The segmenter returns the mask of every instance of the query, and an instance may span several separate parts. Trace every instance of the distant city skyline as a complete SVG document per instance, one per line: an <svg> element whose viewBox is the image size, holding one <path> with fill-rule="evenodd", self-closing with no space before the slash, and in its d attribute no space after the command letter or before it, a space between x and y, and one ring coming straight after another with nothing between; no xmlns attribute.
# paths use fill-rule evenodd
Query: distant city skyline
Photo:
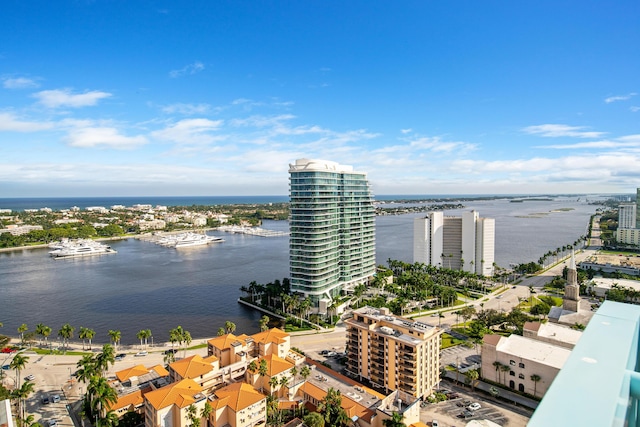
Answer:
<svg viewBox="0 0 640 427"><path fill-rule="evenodd" d="M493 1L456 3L428 1L384 2L359 1L343 2L150 2L71 1L26 3L12 0L3 6L0 35L6 42L0 49L0 197L173 196L288 195L288 165L299 158L326 159L366 172L374 194L554 194L633 193L640 184L640 59L635 41L640 39L640 5L637 1L597 2L543 0L531 3Z"/></svg>

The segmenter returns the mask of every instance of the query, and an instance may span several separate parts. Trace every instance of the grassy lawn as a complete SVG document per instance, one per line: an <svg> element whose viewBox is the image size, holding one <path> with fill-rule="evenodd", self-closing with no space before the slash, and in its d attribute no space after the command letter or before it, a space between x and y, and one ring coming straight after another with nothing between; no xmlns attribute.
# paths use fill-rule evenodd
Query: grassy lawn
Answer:
<svg viewBox="0 0 640 427"><path fill-rule="evenodd" d="M447 333L443 333L441 337L441 349L445 349L451 347L464 343L466 341L459 339L455 338Z"/></svg>

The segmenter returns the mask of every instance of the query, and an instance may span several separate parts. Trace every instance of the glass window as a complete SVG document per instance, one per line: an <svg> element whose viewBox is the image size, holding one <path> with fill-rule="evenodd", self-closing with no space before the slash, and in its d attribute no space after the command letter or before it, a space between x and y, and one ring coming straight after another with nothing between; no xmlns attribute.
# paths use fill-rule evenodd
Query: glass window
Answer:
<svg viewBox="0 0 640 427"><path fill-rule="evenodd" d="M519 363L519 368L523 368L524 370L525 366L524 363L520 362L522 363Z"/></svg>

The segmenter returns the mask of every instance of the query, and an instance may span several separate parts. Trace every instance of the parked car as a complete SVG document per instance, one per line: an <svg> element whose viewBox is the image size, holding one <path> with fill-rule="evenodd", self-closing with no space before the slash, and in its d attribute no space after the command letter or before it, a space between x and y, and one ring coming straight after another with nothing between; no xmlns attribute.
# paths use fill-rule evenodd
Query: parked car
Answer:
<svg viewBox="0 0 640 427"><path fill-rule="evenodd" d="M56 403L60 402L60 396L56 394L56 395L51 396L51 401L52 403Z"/></svg>
<svg viewBox="0 0 640 427"><path fill-rule="evenodd" d="M432 424L431 422L432 427L439 427L439 425L438 421L434 419L433 421L432 419Z"/></svg>
<svg viewBox="0 0 640 427"><path fill-rule="evenodd" d="M481 407L480 403L474 402L468 405L470 406L466 407L471 411L475 411L480 409Z"/></svg>
<svg viewBox="0 0 640 427"><path fill-rule="evenodd" d="M143 357L148 355L148 352L146 351L141 351L137 353L136 352L135 357Z"/></svg>
<svg viewBox="0 0 640 427"><path fill-rule="evenodd" d="M53 419L51 420L49 420L47 424L48 424L49 427L55 427L59 424L57 424L57 420Z"/></svg>
<svg viewBox="0 0 640 427"><path fill-rule="evenodd" d="M8 364L4 365L2 365L1 369L4 370L10 370L10 365Z"/></svg>
<svg viewBox="0 0 640 427"><path fill-rule="evenodd" d="M447 394L448 399L452 400L453 399L458 399L460 397L459 394L458 394L454 392Z"/></svg>
<svg viewBox="0 0 640 427"><path fill-rule="evenodd" d="M126 354L124 353L120 353L115 356L115 360L118 361L123 360L126 356Z"/></svg>
<svg viewBox="0 0 640 427"><path fill-rule="evenodd" d="M42 404L49 404L50 402L49 397L47 396L43 396L41 400Z"/></svg>
<svg viewBox="0 0 640 427"><path fill-rule="evenodd" d="M27 381L32 381L36 378L35 377L33 374L29 374L31 375L28 375L24 378L26 382Z"/></svg>

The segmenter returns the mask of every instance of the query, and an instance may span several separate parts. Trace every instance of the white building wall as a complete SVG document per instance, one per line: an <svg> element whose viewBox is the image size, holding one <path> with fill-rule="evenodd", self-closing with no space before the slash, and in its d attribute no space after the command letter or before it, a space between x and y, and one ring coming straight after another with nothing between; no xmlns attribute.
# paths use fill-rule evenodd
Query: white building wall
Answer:
<svg viewBox="0 0 640 427"><path fill-rule="evenodd" d="M476 244L477 246L475 262L475 272L477 274L489 277L493 275L493 265L495 261L495 219L491 218L478 218Z"/></svg>
<svg viewBox="0 0 640 427"><path fill-rule="evenodd" d="M441 265L442 260L441 255L443 251L443 212L433 212L422 218L418 218L414 219L414 235L413 254L414 262L423 263L429 265Z"/></svg>
<svg viewBox="0 0 640 427"><path fill-rule="evenodd" d="M462 270L469 272L475 272L476 244L476 226L478 219L478 213L475 211L464 212L462 216L462 233L461 252L460 256L464 263L462 263Z"/></svg>
<svg viewBox="0 0 640 427"><path fill-rule="evenodd" d="M413 248L413 261L446 268L458 269L462 267L465 271L487 276L492 276L495 257L495 220L491 218L480 218L477 211L464 212L461 217L444 217L443 212L432 212L423 218L415 218L414 223ZM464 259L464 264L460 261Z"/></svg>
<svg viewBox="0 0 640 427"><path fill-rule="evenodd" d="M632 229L636 228L636 212L637 208L635 203L625 203L619 205L618 214L619 212L618 226L619 228L628 229Z"/></svg>

